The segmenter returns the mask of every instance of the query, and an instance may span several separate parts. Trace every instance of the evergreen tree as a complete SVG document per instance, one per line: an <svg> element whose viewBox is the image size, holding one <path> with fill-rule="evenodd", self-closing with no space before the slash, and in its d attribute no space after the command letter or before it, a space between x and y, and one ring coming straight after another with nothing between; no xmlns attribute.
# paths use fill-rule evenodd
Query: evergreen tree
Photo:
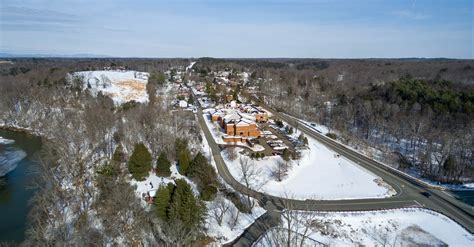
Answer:
<svg viewBox="0 0 474 247"><path fill-rule="evenodd" d="M171 195L172 191L169 190L169 186L160 186L156 194L154 201L156 212L159 218L165 221L169 220L168 219L168 210L170 205L171 199Z"/></svg>
<svg viewBox="0 0 474 247"><path fill-rule="evenodd" d="M298 140L301 142L303 142L305 137L304 138L304 134L302 133L298 136Z"/></svg>
<svg viewBox="0 0 474 247"><path fill-rule="evenodd" d="M131 173L133 178L139 181L143 181L148 176L152 166L152 158L150 153L146 147L143 143L138 143L140 144L135 144L134 150L131 157L130 158L128 165L129 172Z"/></svg>
<svg viewBox="0 0 474 247"><path fill-rule="evenodd" d="M188 150L186 149L181 151L178 158L179 172L180 174L185 175L186 175L189 168L190 162L190 155Z"/></svg>
<svg viewBox="0 0 474 247"><path fill-rule="evenodd" d="M205 195L203 198L207 200L211 199L217 191L215 187L217 184L217 175L214 168L208 162L206 157L199 152L193 159L190 164L190 166L187 174L191 178L196 182L201 193L201 195Z"/></svg>
<svg viewBox="0 0 474 247"><path fill-rule="evenodd" d="M186 181L182 179L178 179L176 182L176 187L172 197L171 203L169 211L169 219L181 221L186 227L191 228L198 226L202 222L205 211L205 208L201 201L195 197L190 186Z"/></svg>
<svg viewBox="0 0 474 247"><path fill-rule="evenodd" d="M294 130L293 127L289 127L288 132L289 135L293 134Z"/></svg>
<svg viewBox="0 0 474 247"><path fill-rule="evenodd" d="M113 154L113 158L112 156L113 161L118 162L120 163L125 161L125 156L122 145L118 145L120 146L117 146Z"/></svg>
<svg viewBox="0 0 474 247"><path fill-rule="evenodd" d="M187 171L189 167L191 158L190 159L190 154L188 148L188 144L187 140L182 138L178 138L175 142L175 147L176 151L180 174L185 175L187 174Z"/></svg>
<svg viewBox="0 0 474 247"><path fill-rule="evenodd" d="M157 160L156 170L156 174L160 176L168 177L172 174L171 173L170 169L171 163L168 159L166 153L162 152L161 152Z"/></svg>

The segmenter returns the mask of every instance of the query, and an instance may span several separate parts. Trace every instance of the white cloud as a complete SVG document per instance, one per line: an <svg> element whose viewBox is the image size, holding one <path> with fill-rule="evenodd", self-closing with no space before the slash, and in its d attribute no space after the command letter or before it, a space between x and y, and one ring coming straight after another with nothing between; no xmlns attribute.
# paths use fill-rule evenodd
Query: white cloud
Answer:
<svg viewBox="0 0 474 247"><path fill-rule="evenodd" d="M393 14L401 18L413 20L424 20L429 18L431 16L422 13L406 10L400 10L402 11L397 11L393 12Z"/></svg>

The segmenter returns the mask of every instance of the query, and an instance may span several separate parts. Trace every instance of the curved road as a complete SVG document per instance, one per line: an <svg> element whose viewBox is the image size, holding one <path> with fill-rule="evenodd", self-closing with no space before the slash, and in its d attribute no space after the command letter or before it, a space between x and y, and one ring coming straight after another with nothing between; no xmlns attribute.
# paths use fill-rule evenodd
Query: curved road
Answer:
<svg viewBox="0 0 474 247"><path fill-rule="evenodd" d="M437 211L451 218L472 233L474 232L473 208L457 200L449 194L430 187L430 186L399 171L386 166L359 153L301 124L298 127L302 132L314 138L336 152L351 160L381 178L397 191L396 195L388 198L372 199L330 200L301 200L287 199L262 193L248 188L239 183L230 173L220 153L220 149L206 125L201 108L197 113L199 123L209 144L220 176L238 192L255 198L261 202L267 212L245 231L232 245L237 246L248 246L269 228L277 224L278 210L289 209L323 211L355 211L389 209L405 207L423 207ZM264 107L277 117L291 124L298 120L287 115L282 114L259 102ZM423 192L429 192L429 197L420 194Z"/></svg>

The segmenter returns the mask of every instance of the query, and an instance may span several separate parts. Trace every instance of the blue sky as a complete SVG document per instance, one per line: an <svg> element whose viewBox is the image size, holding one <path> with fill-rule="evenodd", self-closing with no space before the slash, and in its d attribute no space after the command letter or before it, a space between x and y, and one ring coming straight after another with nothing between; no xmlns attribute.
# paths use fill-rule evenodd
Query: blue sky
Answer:
<svg viewBox="0 0 474 247"><path fill-rule="evenodd" d="M131 1L113 0L79 0L75 1L63 0L1 0L0 5L0 52L52 54L90 54L132 57L311 57L319 58L424 57L474 58L473 10L474 0L371 0L367 1L337 0L269 0L265 1L195 0L154 1L140 0Z"/></svg>

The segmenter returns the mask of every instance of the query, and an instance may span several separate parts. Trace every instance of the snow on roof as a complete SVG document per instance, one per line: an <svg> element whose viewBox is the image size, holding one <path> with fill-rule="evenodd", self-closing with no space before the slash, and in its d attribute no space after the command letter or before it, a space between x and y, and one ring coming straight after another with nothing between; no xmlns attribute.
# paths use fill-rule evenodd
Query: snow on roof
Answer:
<svg viewBox="0 0 474 247"><path fill-rule="evenodd" d="M248 126L249 124L247 122L241 121L237 123L237 126Z"/></svg>
<svg viewBox="0 0 474 247"><path fill-rule="evenodd" d="M230 113L232 114L228 114L223 117L224 121L236 120L240 120L241 118L241 116L239 114L235 113Z"/></svg>
<svg viewBox="0 0 474 247"><path fill-rule="evenodd" d="M152 190L148 191L148 192L151 197L155 197L157 190L158 189L156 189Z"/></svg>
<svg viewBox="0 0 474 247"><path fill-rule="evenodd" d="M211 115L221 116L225 116L225 113L220 111L216 111L210 114L213 114Z"/></svg>
<svg viewBox="0 0 474 247"><path fill-rule="evenodd" d="M251 124L255 122L249 119L243 118L242 117L241 122L246 122L244 123Z"/></svg>

